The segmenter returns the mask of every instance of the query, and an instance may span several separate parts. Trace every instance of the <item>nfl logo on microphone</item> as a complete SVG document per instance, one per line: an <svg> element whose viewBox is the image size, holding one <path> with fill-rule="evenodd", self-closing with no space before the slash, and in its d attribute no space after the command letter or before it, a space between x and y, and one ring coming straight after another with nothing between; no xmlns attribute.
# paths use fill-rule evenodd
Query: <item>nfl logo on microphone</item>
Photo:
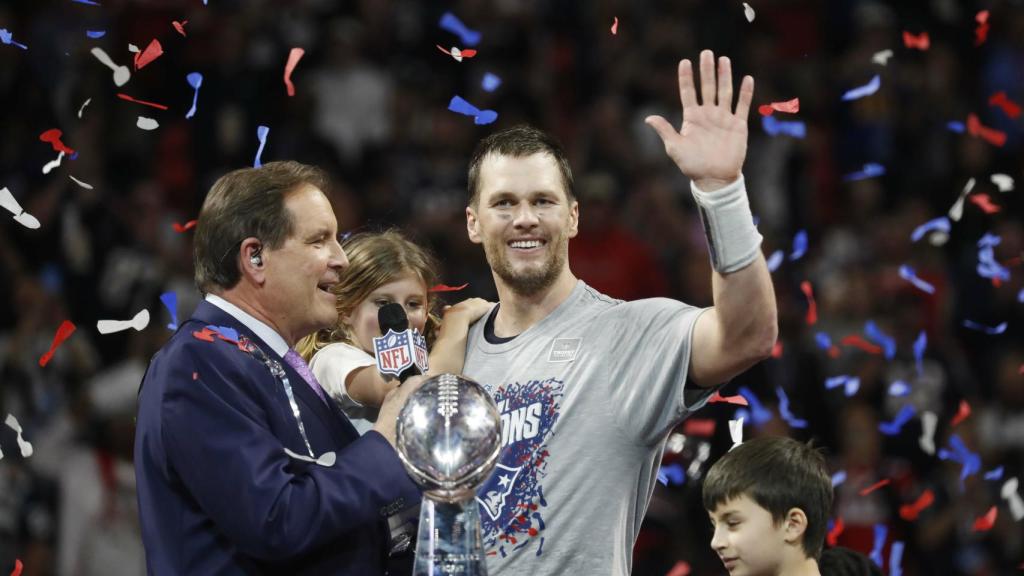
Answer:
<svg viewBox="0 0 1024 576"><path fill-rule="evenodd" d="M383 336L374 338L374 346L378 369L381 373L397 377L408 368L415 364L421 373L425 373L428 369L426 340L417 330L396 332L390 330Z"/></svg>

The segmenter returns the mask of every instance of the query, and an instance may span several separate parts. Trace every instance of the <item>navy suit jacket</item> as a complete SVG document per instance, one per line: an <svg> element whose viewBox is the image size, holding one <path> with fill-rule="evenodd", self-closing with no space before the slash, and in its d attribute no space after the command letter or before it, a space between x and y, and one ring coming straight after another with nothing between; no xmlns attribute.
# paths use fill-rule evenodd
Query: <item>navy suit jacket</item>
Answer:
<svg viewBox="0 0 1024 576"><path fill-rule="evenodd" d="M375 431L360 437L334 402L325 404L299 375L263 341L233 317L205 300L152 360L140 390L135 446L135 462L142 533L149 575L328 574L385 574L389 539L386 515L419 502L420 492L403 469L394 449ZM258 358L219 338L210 343L192 335L208 325L233 327L283 366L291 384L314 456L335 450L338 461L330 468L289 457L284 449L309 455L282 384Z"/></svg>

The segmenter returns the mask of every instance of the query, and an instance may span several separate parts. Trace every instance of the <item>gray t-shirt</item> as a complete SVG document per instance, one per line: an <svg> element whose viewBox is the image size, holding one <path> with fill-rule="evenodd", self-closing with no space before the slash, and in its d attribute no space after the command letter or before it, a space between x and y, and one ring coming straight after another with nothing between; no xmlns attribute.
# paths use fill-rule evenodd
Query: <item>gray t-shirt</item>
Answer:
<svg viewBox="0 0 1024 576"><path fill-rule="evenodd" d="M495 345L484 338L486 316L470 328L464 373L488 389L501 411L503 451L493 475L478 491L484 545L490 575L629 575L632 549L654 489L667 435L678 423L705 403L712 390L686 389L692 329L702 309L664 298L625 302L605 296L579 281L568 299L544 319L510 341Z"/></svg>

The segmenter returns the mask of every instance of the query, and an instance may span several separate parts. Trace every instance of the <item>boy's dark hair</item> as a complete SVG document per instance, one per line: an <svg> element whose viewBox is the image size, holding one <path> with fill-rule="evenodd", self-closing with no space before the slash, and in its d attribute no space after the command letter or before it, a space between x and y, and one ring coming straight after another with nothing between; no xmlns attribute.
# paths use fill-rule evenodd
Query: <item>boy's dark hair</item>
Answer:
<svg viewBox="0 0 1024 576"><path fill-rule="evenodd" d="M746 441L726 454L710 468L703 485L703 505L710 513L727 501L746 495L769 512L776 524L782 522L790 508L800 508L807 517L807 527L803 536L802 547L808 557L819 559L827 530L827 519L831 509L833 494L830 477L822 454L814 448L787 437L761 437Z"/></svg>
<svg viewBox="0 0 1024 576"><path fill-rule="evenodd" d="M479 199L480 189L480 170L485 159L491 154L520 158L539 153L549 154L554 158L561 174L562 183L568 202L575 200L573 175L567 158L561 146L554 137L539 129L526 125L518 125L489 135L478 143L470 160L468 176L469 204L475 207Z"/></svg>
<svg viewBox="0 0 1024 576"><path fill-rule="evenodd" d="M883 572L870 558L856 551L841 547L827 548L822 553L819 562L819 570L823 575L834 576L883 576Z"/></svg>

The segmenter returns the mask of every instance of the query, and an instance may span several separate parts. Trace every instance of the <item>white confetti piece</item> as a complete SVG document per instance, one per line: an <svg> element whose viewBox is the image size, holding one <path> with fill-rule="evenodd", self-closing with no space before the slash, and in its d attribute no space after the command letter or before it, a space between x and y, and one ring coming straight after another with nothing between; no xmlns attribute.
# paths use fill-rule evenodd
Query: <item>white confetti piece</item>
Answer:
<svg viewBox="0 0 1024 576"><path fill-rule="evenodd" d="M100 47L93 47L91 52L99 61L113 71L113 80L116 86L121 87L129 81L131 76L130 69L126 66L120 66L114 63L108 55Z"/></svg>
<svg viewBox="0 0 1024 576"><path fill-rule="evenodd" d="M731 450L743 443L743 419L742 417L736 420L730 420L728 424L730 434L733 444L730 449Z"/></svg>
<svg viewBox="0 0 1024 576"><path fill-rule="evenodd" d="M755 12L753 8L749 4L744 2L743 4L745 17L749 22L753 22L755 18Z"/></svg>
<svg viewBox="0 0 1024 576"><path fill-rule="evenodd" d="M97 323L97 329L100 334L108 334L134 328L137 332L143 330L148 324L150 320L150 315L148 309L144 309L139 312L130 320L99 320Z"/></svg>
<svg viewBox="0 0 1024 576"><path fill-rule="evenodd" d="M0 207L10 211L14 216L15 221L30 229L38 229L40 225L39 221L32 215L24 211L11 192L5 187L0 190Z"/></svg>
<svg viewBox="0 0 1024 576"><path fill-rule="evenodd" d="M316 459L296 453L285 447L286 454L293 458L304 461L312 462L325 467L330 467L334 465L336 461L336 454L334 451L326 452Z"/></svg>
<svg viewBox="0 0 1024 576"><path fill-rule="evenodd" d="M22 429L17 419L12 414L8 414L5 423L17 433L17 440L22 457L27 458L33 454L33 449L31 444L22 437Z"/></svg>
<svg viewBox="0 0 1024 576"><path fill-rule="evenodd" d="M888 61L893 55L893 50L889 49L886 49L873 54L872 58L872 62L879 65L886 66Z"/></svg>
<svg viewBox="0 0 1024 576"><path fill-rule="evenodd" d="M128 46L128 51L132 53L136 54L140 53L140 49L136 45L129 43Z"/></svg>
<svg viewBox="0 0 1024 576"><path fill-rule="evenodd" d="M77 184L83 188L90 190L95 189L92 185L78 179L73 176L69 175L69 178Z"/></svg>
<svg viewBox="0 0 1024 576"><path fill-rule="evenodd" d="M975 179L971 177L965 186L958 199L951 208L948 214L951 220L955 221L959 221L962 216L964 201L966 197L973 188L975 184Z"/></svg>
<svg viewBox="0 0 1024 576"><path fill-rule="evenodd" d="M159 127L159 123L155 119L139 116L137 120L137 127L144 130L153 130Z"/></svg>
<svg viewBox="0 0 1024 576"><path fill-rule="evenodd" d="M65 153L61 151L56 159L50 162L43 166L42 171L43 174L48 174L54 169L60 166Z"/></svg>
<svg viewBox="0 0 1024 576"><path fill-rule="evenodd" d="M934 436L938 419L936 414L929 411L921 413L922 433L919 439L919 445L922 450L929 455L934 455L935 451Z"/></svg>
<svg viewBox="0 0 1024 576"><path fill-rule="evenodd" d="M992 174L991 179L992 183L996 185L1001 193L1005 193L1014 189L1014 179L1010 176L1006 174Z"/></svg>
<svg viewBox="0 0 1024 576"><path fill-rule="evenodd" d="M88 98L81 106L78 112L78 118L81 119L84 110L90 103L92 98Z"/></svg>
<svg viewBox="0 0 1024 576"><path fill-rule="evenodd" d="M1018 493L1018 478L1014 477L1006 481L1001 488L1001 497L1007 501L1010 509L1011 514L1015 521L1019 521L1024 518L1024 501Z"/></svg>

